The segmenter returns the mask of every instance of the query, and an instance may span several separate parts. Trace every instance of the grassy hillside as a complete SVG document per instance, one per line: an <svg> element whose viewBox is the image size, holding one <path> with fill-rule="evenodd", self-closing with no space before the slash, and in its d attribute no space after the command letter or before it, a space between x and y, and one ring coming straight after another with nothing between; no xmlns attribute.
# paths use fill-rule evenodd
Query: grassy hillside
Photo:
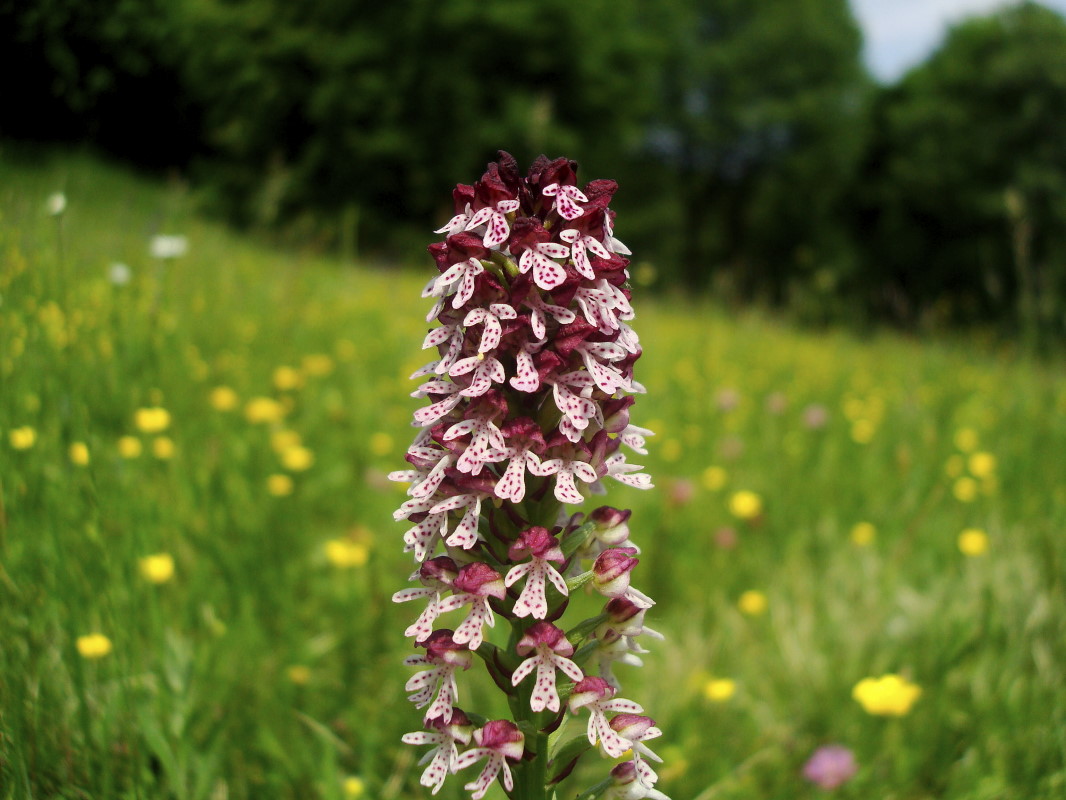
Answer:
<svg viewBox="0 0 1066 800"><path fill-rule="evenodd" d="M414 750L398 742L420 719L403 698L408 608L389 602L413 569L390 513L404 496L384 475L402 466L414 407L408 375L423 363L426 302L418 294L433 264L417 275L273 251L194 216L184 186L140 180L85 156L36 157L0 151L0 797L423 798ZM660 788L676 800L821 797L799 771L817 746L838 742L854 751L859 774L833 793L842 798L1057 798L1066 794L1066 375L1060 367L1019 362L991 346L798 332L757 315L734 318L689 297L641 298L633 298L645 353L637 372L649 392L635 406L634 421L658 432L645 462L658 487L646 494L618 486L606 502L634 509L633 534L643 548L640 587L658 600L648 622L666 634L639 670L620 666L622 682L664 729ZM899 674L922 691L897 717L869 713L851 694L862 678ZM185 255L153 259L149 240L161 234L187 237ZM61 190L67 199L62 215L49 215L48 197ZM454 778L439 797L465 797ZM484 682L473 689L474 704L492 696Z"/></svg>

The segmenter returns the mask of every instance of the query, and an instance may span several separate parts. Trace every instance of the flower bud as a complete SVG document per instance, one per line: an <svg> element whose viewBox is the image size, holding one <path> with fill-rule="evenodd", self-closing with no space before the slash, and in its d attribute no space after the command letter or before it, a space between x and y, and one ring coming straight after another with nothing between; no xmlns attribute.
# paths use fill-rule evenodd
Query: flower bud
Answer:
<svg viewBox="0 0 1066 800"><path fill-rule="evenodd" d="M622 510L607 506L602 506L592 511L588 518L595 524L592 536L607 547L613 547L619 545L628 540L629 536L628 521L632 513L630 509Z"/></svg>
<svg viewBox="0 0 1066 800"><path fill-rule="evenodd" d="M630 573L640 561L632 556L636 553L636 548L612 548L605 551L598 556L593 566L593 572L592 583L596 590L608 597L617 597L623 595L629 587L630 581Z"/></svg>

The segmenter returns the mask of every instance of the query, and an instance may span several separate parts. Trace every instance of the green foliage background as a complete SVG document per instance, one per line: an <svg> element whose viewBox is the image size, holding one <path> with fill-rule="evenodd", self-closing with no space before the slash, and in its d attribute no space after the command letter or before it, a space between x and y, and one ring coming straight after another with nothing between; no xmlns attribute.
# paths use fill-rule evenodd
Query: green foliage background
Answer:
<svg viewBox="0 0 1066 800"><path fill-rule="evenodd" d="M403 466L415 407L409 375L424 362L426 256L419 275L279 251L194 215L183 183L152 184L83 157L28 158L9 148L0 155L0 740L0 798L413 800L429 796L418 784L417 750L399 742L421 719L402 697L412 607L388 601L414 567L390 514L406 495L384 475ZM667 639L650 643L645 668L618 667L626 696L640 701L664 729L660 789L676 800L815 800L826 796L799 774L814 748L836 741L853 749L861 770L834 794L842 800L1059 800L1066 789L1066 459L1066 379L1061 365L1022 358L1002 344L796 330L758 313L727 315L706 300L679 291L657 299L637 284L634 324L645 350L636 375L649 391L633 408L634 422L656 431L645 464L658 488L644 493L616 485L602 502L633 509L633 536L643 549L633 582L658 600L647 621ZM872 717L850 695L858 680L890 672L905 675L923 694L903 718ZM481 710L503 705L487 676L472 669L462 680L463 704ZM159 232L188 236L188 254L165 264L149 257L149 238ZM285 465L275 439L296 434L314 456L306 470ZM173 579L157 586L142 575L139 560L159 552L174 557ZM607 764L595 758L559 794L568 799L603 776ZM967 527L986 531L989 551L975 557L959 552L958 536ZM94 661L78 654L79 636L107 635L114 650ZM759 494L762 513L738 520L730 502L740 490ZM140 430L136 411L155 406L170 412L166 431ZM363 548L364 559L338 564L328 550L335 541ZM745 615L737 602L750 589L766 596L765 613ZM711 679L734 680L735 693L719 702L707 695ZM282 415L258 420L248 411L264 398L278 402ZM49 217L44 202L60 186L68 197L65 213ZM861 546L849 534L858 522L872 523L877 534ZM113 261L126 263L132 279L119 285L108 278ZM234 391L237 405L220 407L211 398L220 385ZM272 474L292 480L291 494L270 492ZM438 797L468 797L453 779ZM75 442L86 445L88 464L70 459ZM123 436L142 444L135 458L119 446Z"/></svg>
<svg viewBox="0 0 1066 800"><path fill-rule="evenodd" d="M720 298L788 305L805 320L881 318L904 324L1000 322L1034 340L1065 331L1066 263L1066 20L1031 1L958 25L938 52L895 86L877 87L860 65L861 37L846 0L549 0L290 3L279 0L0 0L0 68L14 77L0 112L0 137L91 142L136 164L191 175L202 205L230 220L306 244L380 250L394 258L413 259L422 239L408 234L451 215L440 188L470 180L501 146L525 162L541 151L578 158L588 175L611 175L623 184L617 207L633 221L629 239L667 282L683 281L691 290L713 287Z"/></svg>

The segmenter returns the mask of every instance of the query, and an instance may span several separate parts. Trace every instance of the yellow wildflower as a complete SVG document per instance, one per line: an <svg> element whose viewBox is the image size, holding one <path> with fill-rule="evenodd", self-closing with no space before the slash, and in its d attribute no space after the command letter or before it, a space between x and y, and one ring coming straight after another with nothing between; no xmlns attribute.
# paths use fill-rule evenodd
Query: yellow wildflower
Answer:
<svg viewBox="0 0 1066 800"><path fill-rule="evenodd" d="M997 461L995 456L987 452L976 452L971 454L968 460L968 467L971 474L978 478L988 478L994 474L997 466Z"/></svg>
<svg viewBox="0 0 1066 800"><path fill-rule="evenodd" d="M705 697L712 702L724 702L733 697L736 691L736 683L734 680L725 678L711 678L704 684L703 691Z"/></svg>
<svg viewBox="0 0 1066 800"><path fill-rule="evenodd" d="M371 453L376 456L385 456L392 452L394 444L393 439L389 434L380 431L372 434L369 441Z"/></svg>
<svg viewBox="0 0 1066 800"><path fill-rule="evenodd" d="M723 467L713 465L706 468L701 475L701 481L703 486L710 491L717 491L723 488L728 479L728 473Z"/></svg>
<svg viewBox="0 0 1066 800"><path fill-rule="evenodd" d="M976 557L984 555L989 550L989 537L985 531L977 528L967 528L959 534L957 543L959 549L965 556Z"/></svg>
<svg viewBox="0 0 1066 800"><path fill-rule="evenodd" d="M280 391L287 391L300 388L303 384L303 377L299 371L292 367L283 365L276 368L273 373L273 385Z"/></svg>
<svg viewBox="0 0 1066 800"><path fill-rule="evenodd" d="M78 441L71 444L68 451L69 457L72 463L78 466L87 466L90 462L90 453L87 445L83 442Z"/></svg>
<svg viewBox="0 0 1066 800"><path fill-rule="evenodd" d="M161 436L154 439L152 443L152 453L157 459L164 460L168 460L173 457L175 450L174 442L168 437Z"/></svg>
<svg viewBox="0 0 1066 800"><path fill-rule="evenodd" d="M280 457L281 462L284 468L293 471L304 471L310 468L314 462L314 454L310 449L300 446L290 447L281 452Z"/></svg>
<svg viewBox="0 0 1066 800"><path fill-rule="evenodd" d="M239 398L235 390L228 386L217 386L209 393L209 404L216 410L222 412L230 411L236 408L239 402Z"/></svg>
<svg viewBox="0 0 1066 800"><path fill-rule="evenodd" d="M284 407L276 400L270 397L261 396L250 399L245 407L245 417L251 423L256 424L278 422L284 415Z"/></svg>
<svg viewBox="0 0 1066 800"><path fill-rule="evenodd" d="M37 434L34 428L27 426L23 426L10 431L9 436L9 440L12 447L17 450L26 450L32 448L36 442Z"/></svg>
<svg viewBox="0 0 1066 800"><path fill-rule="evenodd" d="M363 566L367 563L369 556L369 549L365 544L348 539L341 538L329 540L326 544L326 557L335 567L346 568Z"/></svg>
<svg viewBox="0 0 1066 800"><path fill-rule="evenodd" d="M272 432L270 440L271 446L278 454L292 448L302 446L302 438L299 433L291 430L284 429Z"/></svg>
<svg viewBox="0 0 1066 800"><path fill-rule="evenodd" d="M729 509L731 514L741 520L751 520L760 516L763 509L763 503L761 498L757 493L746 490L742 490L733 493L729 500Z"/></svg>
<svg viewBox="0 0 1066 800"><path fill-rule="evenodd" d="M955 498L961 502L968 503L973 501L977 496L979 487L976 481L972 478L968 476L964 476L957 479L953 485L952 492Z"/></svg>
<svg viewBox="0 0 1066 800"><path fill-rule="evenodd" d="M968 453L975 451L978 446L978 434L973 428L960 428L955 433L953 439L955 445L961 452Z"/></svg>
<svg viewBox="0 0 1066 800"><path fill-rule="evenodd" d="M854 421L851 427L851 437L853 441L859 444L867 444L872 440L876 432L876 425L869 419L861 418Z"/></svg>
<svg viewBox="0 0 1066 800"><path fill-rule="evenodd" d="M122 437L118 441L118 451L123 458L131 459L139 457L142 452L142 442L136 437L127 435Z"/></svg>
<svg viewBox="0 0 1066 800"><path fill-rule="evenodd" d="M294 483L290 476L283 474L271 474L267 480L267 488L269 493L274 496L279 497L287 496L293 493Z"/></svg>
<svg viewBox="0 0 1066 800"><path fill-rule="evenodd" d="M334 363L331 357L325 354L310 354L303 357L302 362L302 368L305 373L314 377L320 377L330 374L334 368Z"/></svg>
<svg viewBox="0 0 1066 800"><path fill-rule="evenodd" d="M349 776L343 782L342 786L345 800L357 800L365 794L365 784L363 780L356 776Z"/></svg>
<svg viewBox="0 0 1066 800"><path fill-rule="evenodd" d="M106 636L100 633L93 633L76 638L76 647L80 655L84 658L91 660L99 659L106 656L111 652L113 648L111 640Z"/></svg>
<svg viewBox="0 0 1066 800"><path fill-rule="evenodd" d="M137 409L134 415L135 427L143 433L152 434L162 432L169 427L171 420L170 413L164 408L157 406Z"/></svg>
<svg viewBox="0 0 1066 800"><path fill-rule="evenodd" d="M154 584L162 584L171 580L174 574L175 566L173 557L167 553L157 553L139 559L139 570L143 578Z"/></svg>
<svg viewBox="0 0 1066 800"><path fill-rule="evenodd" d="M908 713L921 694L921 688L896 674L887 674L878 678L865 678L855 685L852 692L853 698L860 703L866 712L873 715L888 716L902 716Z"/></svg>
<svg viewBox="0 0 1066 800"><path fill-rule="evenodd" d="M300 686L306 685L310 681L311 675L311 671L306 665L292 665L287 668L286 673L289 680L294 684Z"/></svg>
<svg viewBox="0 0 1066 800"><path fill-rule="evenodd" d="M762 614L767 610L768 604L768 600L766 596L763 592L755 590L749 590L742 593L739 598L737 604L740 611L745 614L751 616L757 616Z"/></svg>
<svg viewBox="0 0 1066 800"><path fill-rule="evenodd" d="M868 546L873 542L876 536L876 527L870 522L863 521L855 524L851 529L850 534L850 538L853 544L857 546Z"/></svg>

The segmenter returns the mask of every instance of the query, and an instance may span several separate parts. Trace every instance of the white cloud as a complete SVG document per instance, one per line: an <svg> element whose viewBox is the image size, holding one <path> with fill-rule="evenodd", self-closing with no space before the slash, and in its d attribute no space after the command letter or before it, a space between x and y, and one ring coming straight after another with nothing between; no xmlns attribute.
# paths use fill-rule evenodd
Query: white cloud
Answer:
<svg viewBox="0 0 1066 800"><path fill-rule="evenodd" d="M940 42L949 25L970 16L983 14L1014 3L1019 0L850 0L865 37L865 60L875 76L884 81L893 81L909 68L923 60ZM1066 13L1066 0L1045 0L1045 5Z"/></svg>

